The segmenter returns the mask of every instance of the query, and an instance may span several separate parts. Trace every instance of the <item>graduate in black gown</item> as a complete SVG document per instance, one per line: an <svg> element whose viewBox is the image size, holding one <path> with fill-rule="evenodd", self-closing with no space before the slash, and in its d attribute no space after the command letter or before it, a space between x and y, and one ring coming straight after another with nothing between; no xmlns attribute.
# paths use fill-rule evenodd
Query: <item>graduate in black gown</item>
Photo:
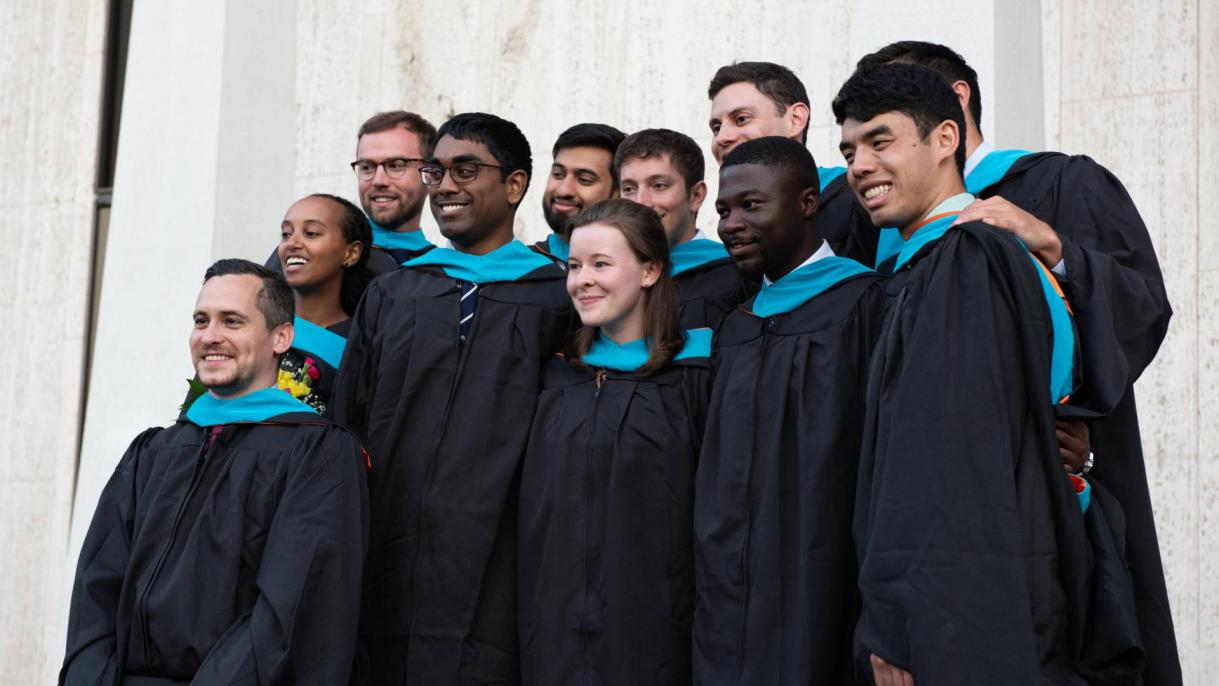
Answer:
<svg viewBox="0 0 1219 686"><path fill-rule="evenodd" d="M1085 155L993 149L980 130L981 105L976 74L959 54L943 45L902 40L860 59L860 67L902 60L932 68L950 83L962 104L966 125L966 189L982 200L963 211L960 221L981 221L1013 231L1055 272L1073 309L1080 334L1083 383L1060 414L1087 417L1095 466L1088 474L1115 495L1125 513L1127 557L1135 584L1140 625L1147 655L1144 683L1169 686L1183 681L1150 498L1133 385L1159 349L1172 313L1155 251L1142 218L1122 184L1112 173Z"/></svg>
<svg viewBox="0 0 1219 686"><path fill-rule="evenodd" d="M552 149L552 163L543 192L542 203L543 216L552 233L545 240L535 243L534 247L554 257L565 267L568 253L568 223L580 212L600 202L618 196L618 186L613 167L614 154L626 135L612 126L598 123L580 123L570 127L558 136Z"/></svg>
<svg viewBox="0 0 1219 686"><path fill-rule="evenodd" d="M364 440L373 460L369 484L372 514L360 634L366 657L360 669L366 684L518 683L516 513L519 472L544 364L560 349L574 325L570 302L565 290L565 272L555 262L513 239L513 218L528 185L531 164L529 144L514 124L492 115L468 112L444 123L434 154L421 169L434 215L453 248L437 248L372 281L355 315L333 399L333 415Z"/></svg>
<svg viewBox="0 0 1219 686"><path fill-rule="evenodd" d="M723 161L717 205L720 235L741 269L765 277L761 291L726 317L716 334L714 363L716 376L696 482L695 533L698 597L694 629L695 680L701 684L849 684L853 676L851 635L857 617L856 560L850 532L862 424L867 363L884 308L883 279L859 263L836 255L818 231L818 185L816 164L803 144L781 137L764 137L740 144Z"/></svg>
<svg viewBox="0 0 1219 686"><path fill-rule="evenodd" d="M721 164L729 152L742 142L765 136L779 136L806 143L810 111L810 100L804 85L791 70L781 65L767 62L736 62L719 68L707 87L711 110L709 121L712 138L712 155ZM874 263L877 247L878 233L865 212L856 203L844 176L845 167L819 167L819 230L836 255L850 258L868 266Z"/></svg>
<svg viewBox="0 0 1219 686"><path fill-rule="evenodd" d="M905 241L887 288L888 310L870 367L855 526L862 608L856 639L877 684L918 683L1034 684L1127 683L1143 666L1130 578L1120 553L1121 508L1085 479L1064 475L1056 444L1053 409L1075 389L1075 333L1067 305L1049 269L1012 235L979 222L953 223L974 198L964 191L963 115L951 90L938 74L920 66L893 64L857 71L834 99L851 186L877 226L899 226Z"/></svg>
<svg viewBox="0 0 1219 686"><path fill-rule="evenodd" d="M757 278L741 274L721 243L709 239L696 227L697 215L707 195L702 153L693 139L681 133L666 129L647 129L630 135L621 144L615 156L614 166L622 197L642 204L654 210L660 216L671 244L672 273L678 289L681 326L686 329L716 327L726 314L758 289Z"/></svg>
<svg viewBox="0 0 1219 686"><path fill-rule="evenodd" d="M103 491L81 552L71 601L66 656L58 683L73 686L255 685L347 684L354 654L367 517L364 477L367 462L355 437L274 386L280 357L292 343L293 294L278 275L245 260L221 260L209 269L196 305L190 349L199 380L208 388L171 427L147 429L134 440Z"/></svg>
<svg viewBox="0 0 1219 686"><path fill-rule="evenodd" d="M431 155L437 140L437 131L431 123L417 114L403 111L389 111L375 114L362 124L357 134L357 159L350 164L357 178L360 204L367 216L373 233L372 249L368 250L367 267L375 275L391 272L404 262L425 253L433 247L420 228L421 217L427 194L418 172L419 165ZM278 271L281 267L277 251L268 258L265 265Z"/></svg>
<svg viewBox="0 0 1219 686"><path fill-rule="evenodd" d="M282 274L294 293L295 311L293 345L280 359L279 386L320 413L325 414L350 327L351 317L373 274L367 268L371 231L364 213L349 201L333 195L313 194L298 201L289 208L281 225L281 241L278 253Z"/></svg>
<svg viewBox="0 0 1219 686"><path fill-rule="evenodd" d="M690 630L695 596L691 522L694 480L711 382L709 328L683 332L678 320L676 288L669 273L668 241L659 219L653 211L626 200L610 200L590 208L572 220L567 290L584 325L562 352L547 363L522 473L520 503L520 621L523 682L532 686L582 683L672 686L691 683Z"/></svg>

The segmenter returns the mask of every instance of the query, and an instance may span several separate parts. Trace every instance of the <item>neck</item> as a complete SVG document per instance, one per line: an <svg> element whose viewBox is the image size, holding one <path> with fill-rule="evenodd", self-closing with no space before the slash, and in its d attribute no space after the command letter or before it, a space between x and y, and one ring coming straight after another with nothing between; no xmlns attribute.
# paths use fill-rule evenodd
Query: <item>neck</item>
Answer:
<svg viewBox="0 0 1219 686"><path fill-rule="evenodd" d="M415 231L420 229L421 220L421 216L413 216L415 217L409 218L400 224L394 227L384 227L391 231L400 233Z"/></svg>
<svg viewBox="0 0 1219 686"><path fill-rule="evenodd" d="M693 240L697 231L697 227L693 224L679 231L670 242L671 247Z"/></svg>
<svg viewBox="0 0 1219 686"><path fill-rule="evenodd" d="M936 187L935 191L928 194L926 202L917 216L910 219L900 230L902 238L908 240L918 227L941 202L966 191L962 182L954 167L951 171L951 177L945 171L945 176Z"/></svg>
<svg viewBox="0 0 1219 686"><path fill-rule="evenodd" d="M811 227L803 227L805 238L797 248L792 251L790 259L786 260L783 265L773 266L764 266L763 272L768 280L773 283L795 270L813 255L821 247L822 239L818 231Z"/></svg>
<svg viewBox="0 0 1219 686"><path fill-rule="evenodd" d="M484 255L504 246L513 240L514 236L511 222L499 227L484 237L469 243L459 242L458 240L450 239L454 250L464 253L476 255Z"/></svg>
<svg viewBox="0 0 1219 686"><path fill-rule="evenodd" d="M341 304L341 296L342 278L323 283L312 289L299 289L294 291L296 316L324 328L348 319L348 315L343 310Z"/></svg>
<svg viewBox="0 0 1219 686"><path fill-rule="evenodd" d="M604 324L599 327L599 332L616 344L621 345L643 338L645 334L642 307L638 307L633 311L618 321Z"/></svg>
<svg viewBox="0 0 1219 686"><path fill-rule="evenodd" d="M275 356L276 364L274 369L261 371L255 378L245 385L238 387L209 388L208 394L218 400L234 400L251 394L258 391L275 386L277 381L279 356Z"/></svg>
<svg viewBox="0 0 1219 686"><path fill-rule="evenodd" d="M972 155L982 143L984 140L977 126L971 119L967 119L966 126L966 158Z"/></svg>

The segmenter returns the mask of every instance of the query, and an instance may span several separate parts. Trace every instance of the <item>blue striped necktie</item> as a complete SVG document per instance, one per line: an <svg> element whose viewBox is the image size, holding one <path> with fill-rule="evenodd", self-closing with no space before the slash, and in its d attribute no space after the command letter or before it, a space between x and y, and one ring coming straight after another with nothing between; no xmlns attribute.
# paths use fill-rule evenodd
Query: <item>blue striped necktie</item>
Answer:
<svg viewBox="0 0 1219 686"><path fill-rule="evenodd" d="M474 315L475 309L478 299L478 284L473 282L459 281L458 283L461 293L459 312L459 326L460 340L464 342L470 329Z"/></svg>

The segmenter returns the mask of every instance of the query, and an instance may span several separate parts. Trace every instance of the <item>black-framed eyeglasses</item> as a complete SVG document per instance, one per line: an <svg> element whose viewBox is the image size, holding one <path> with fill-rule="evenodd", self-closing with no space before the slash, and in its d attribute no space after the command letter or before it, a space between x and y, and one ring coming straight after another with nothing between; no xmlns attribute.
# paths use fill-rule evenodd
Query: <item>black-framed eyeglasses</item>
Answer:
<svg viewBox="0 0 1219 686"><path fill-rule="evenodd" d="M446 170L455 184L466 184L475 180L478 176L480 167L503 169L501 165L470 161L464 161L447 167L439 164L429 163L420 167L419 171L424 185L430 187L437 187L442 183Z"/></svg>
<svg viewBox="0 0 1219 686"><path fill-rule="evenodd" d="M387 176L391 178L400 178L404 176L412 163L423 163L424 159L414 158L395 157L379 162L361 159L351 163L351 167L361 181L371 180L375 176L378 166L383 167Z"/></svg>

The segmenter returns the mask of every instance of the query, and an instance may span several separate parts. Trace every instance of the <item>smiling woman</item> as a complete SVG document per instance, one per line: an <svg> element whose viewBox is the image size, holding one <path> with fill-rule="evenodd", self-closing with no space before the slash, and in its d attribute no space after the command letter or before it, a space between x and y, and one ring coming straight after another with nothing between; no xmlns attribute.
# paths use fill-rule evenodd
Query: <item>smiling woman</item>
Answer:
<svg viewBox="0 0 1219 686"><path fill-rule="evenodd" d="M693 480L711 382L709 328L681 333L668 242L661 220L652 210L628 200L607 200L573 218L567 288L585 326L564 353L546 365L522 472L520 490L520 618L522 681L532 684L564 684L576 681L679 685L691 683L690 635L694 601L692 537Z"/></svg>
<svg viewBox="0 0 1219 686"><path fill-rule="evenodd" d="M278 256L283 273L294 294L296 309L295 332L292 348L280 359L279 386L320 412L325 412L350 327L350 319L372 275L367 269L368 247L372 242L371 228L362 211L350 202L337 196L314 194L297 201L288 210L281 225Z"/></svg>

